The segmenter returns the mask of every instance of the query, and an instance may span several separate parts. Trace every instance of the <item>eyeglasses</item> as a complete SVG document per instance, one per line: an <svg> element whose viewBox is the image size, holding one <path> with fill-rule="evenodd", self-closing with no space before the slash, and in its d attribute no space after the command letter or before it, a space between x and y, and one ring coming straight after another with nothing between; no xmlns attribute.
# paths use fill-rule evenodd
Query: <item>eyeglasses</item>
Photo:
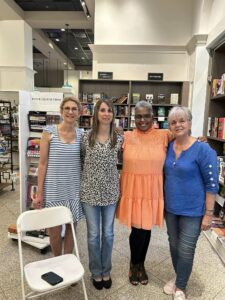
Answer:
<svg viewBox="0 0 225 300"><path fill-rule="evenodd" d="M137 120L141 120L143 117L144 120L151 119L151 114L146 114L142 115L138 114L136 115L135 116L136 121Z"/></svg>
<svg viewBox="0 0 225 300"><path fill-rule="evenodd" d="M73 113L77 112L78 110L78 108L76 107L71 107L73 108L68 107L64 107L63 110L65 113L69 113L71 111Z"/></svg>

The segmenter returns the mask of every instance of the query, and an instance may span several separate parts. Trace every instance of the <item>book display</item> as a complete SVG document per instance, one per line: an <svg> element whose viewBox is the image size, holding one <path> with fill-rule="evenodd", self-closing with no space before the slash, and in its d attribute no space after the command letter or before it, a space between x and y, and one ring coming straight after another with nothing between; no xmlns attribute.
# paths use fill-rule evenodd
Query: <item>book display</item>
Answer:
<svg viewBox="0 0 225 300"><path fill-rule="evenodd" d="M186 105L188 102L188 95L189 83L187 82L141 81L98 80L79 80L79 98L83 107L86 109L87 104L95 106L94 105L98 99L108 99L112 101L114 105L115 117L115 125L120 126L125 130L131 130L135 128L134 113L134 108L138 101L145 100L152 104L154 115L154 122L153 126L156 128L168 128L167 118L169 110L175 105L180 104ZM93 107L88 115L84 112L80 119L80 127L87 129L91 128Z"/></svg>
<svg viewBox="0 0 225 300"><path fill-rule="evenodd" d="M4 101L0 100L0 190L1 190L11 185L11 189L14 190L14 187L15 175L13 172L13 143L14 133L12 125L12 113L11 102L9 101Z"/></svg>
<svg viewBox="0 0 225 300"><path fill-rule="evenodd" d="M63 98L63 93L44 93L36 92L32 93L23 91L19 91L19 123L20 131L24 134L20 134L19 138L20 148L19 156L20 162L20 211L22 212L33 208L33 200L35 200L37 196L37 186L38 164L40 153L40 139L43 128L47 125L58 124L61 120L59 111L60 103ZM24 242L38 249L43 253L48 249L49 243L49 238L44 231L42 232L27 232L23 239ZM8 231L8 238L17 239L16 231L10 227Z"/></svg>
<svg viewBox="0 0 225 300"><path fill-rule="evenodd" d="M212 79L211 84L209 84L209 94L208 119L206 120L205 129L210 146L215 149L218 155L219 183L219 192L216 198L215 208L214 212L215 218L213 221L213 225L211 230L204 233L225 265L225 84L224 86L225 78L225 44L223 44L211 51L212 57L212 69L211 73Z"/></svg>

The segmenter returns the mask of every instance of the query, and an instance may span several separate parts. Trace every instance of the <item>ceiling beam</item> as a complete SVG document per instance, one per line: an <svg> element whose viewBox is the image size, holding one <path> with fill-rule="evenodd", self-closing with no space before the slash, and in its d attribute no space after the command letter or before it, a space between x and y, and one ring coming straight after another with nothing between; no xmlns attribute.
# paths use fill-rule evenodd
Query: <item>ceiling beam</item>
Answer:
<svg viewBox="0 0 225 300"><path fill-rule="evenodd" d="M67 11L32 11L26 11L25 14L25 20L32 28L45 29L56 29L65 28L65 23L69 24L70 29L92 29L93 31L94 25L93 19L92 17L88 19L84 13L85 12Z"/></svg>

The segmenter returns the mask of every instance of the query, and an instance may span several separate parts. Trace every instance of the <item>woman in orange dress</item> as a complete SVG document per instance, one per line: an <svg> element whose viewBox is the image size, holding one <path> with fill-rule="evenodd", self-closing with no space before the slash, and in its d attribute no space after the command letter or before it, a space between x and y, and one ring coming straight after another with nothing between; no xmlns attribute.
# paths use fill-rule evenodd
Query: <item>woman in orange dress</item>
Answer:
<svg viewBox="0 0 225 300"><path fill-rule="evenodd" d="M125 132L124 136L123 153L123 168L121 176L121 197L117 211L117 217L121 223L131 228L131 233L129 238L131 255L129 277L130 283L137 286L139 282L145 285L149 282L144 266L145 259L149 244L151 235L151 230L154 225L163 226L163 213L164 209L163 192L163 167L166 156L167 148L169 141L173 138L169 130L160 130L152 128L153 120L153 114L152 107L147 101L139 101L135 108L135 119L136 129L129 132Z"/></svg>

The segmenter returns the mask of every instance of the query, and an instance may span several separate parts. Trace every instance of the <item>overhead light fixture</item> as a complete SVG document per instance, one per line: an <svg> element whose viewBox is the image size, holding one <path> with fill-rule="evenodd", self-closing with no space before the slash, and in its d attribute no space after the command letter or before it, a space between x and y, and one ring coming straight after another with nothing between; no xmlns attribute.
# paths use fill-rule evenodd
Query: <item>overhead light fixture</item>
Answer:
<svg viewBox="0 0 225 300"><path fill-rule="evenodd" d="M48 44L50 48L54 49L54 47L52 43L50 41Z"/></svg>
<svg viewBox="0 0 225 300"><path fill-rule="evenodd" d="M57 38L54 40L58 42L61 40Z"/></svg>
<svg viewBox="0 0 225 300"><path fill-rule="evenodd" d="M87 18L90 18L91 16L86 3L85 0L80 0L80 2L84 12L85 13Z"/></svg>
<svg viewBox="0 0 225 300"><path fill-rule="evenodd" d="M64 32L66 30L63 28L60 30Z"/></svg>
<svg viewBox="0 0 225 300"><path fill-rule="evenodd" d="M66 68L66 83L65 81L62 87L63 88L69 89L72 88L72 85L68 83L68 69L69 71L68 61L69 45L69 24L66 24L66 55L67 59L66 64L64 61L64 65L68 66Z"/></svg>
<svg viewBox="0 0 225 300"><path fill-rule="evenodd" d="M78 47L73 48L76 50L78 50Z"/></svg>

